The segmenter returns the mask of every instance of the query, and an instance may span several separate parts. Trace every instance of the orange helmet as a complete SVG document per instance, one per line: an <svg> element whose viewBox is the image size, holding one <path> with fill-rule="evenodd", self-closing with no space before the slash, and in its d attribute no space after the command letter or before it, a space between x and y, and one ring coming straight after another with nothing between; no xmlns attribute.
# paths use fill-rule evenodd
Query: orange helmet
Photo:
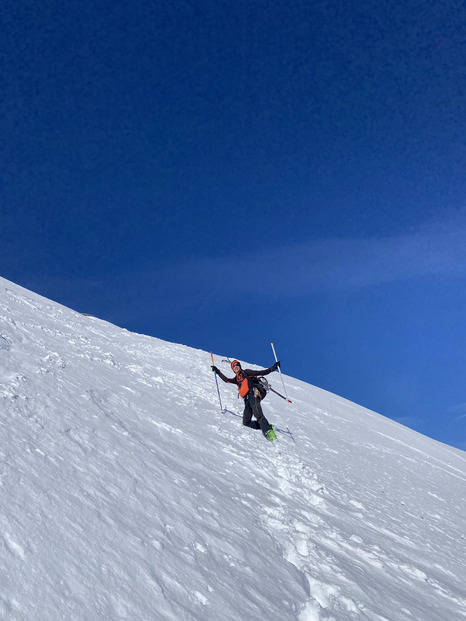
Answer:
<svg viewBox="0 0 466 621"><path fill-rule="evenodd" d="M232 370L235 365L239 365L241 369L241 365L239 361L238 360L234 360L231 362L231 366Z"/></svg>

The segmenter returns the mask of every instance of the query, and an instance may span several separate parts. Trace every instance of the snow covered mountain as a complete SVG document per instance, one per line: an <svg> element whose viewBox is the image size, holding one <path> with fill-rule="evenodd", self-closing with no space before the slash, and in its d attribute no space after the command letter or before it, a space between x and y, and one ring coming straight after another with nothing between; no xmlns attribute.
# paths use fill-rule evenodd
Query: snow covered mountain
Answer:
<svg viewBox="0 0 466 621"><path fill-rule="evenodd" d="M49 621L288 620L455 621L466 620L466 455L336 396L292 378L284 377L292 405L269 393L263 405L268 418L279 427L292 429L297 442L283 433L276 444L269 444L260 433L241 426L241 405L233 387L219 382L225 413L220 412L209 353L131 333L100 320L83 316L0 278L0 619L5 620ZM281 389L276 373L269 377L274 388ZM216 355L216 363L229 374L229 367ZM239 352L222 352L236 358Z"/></svg>

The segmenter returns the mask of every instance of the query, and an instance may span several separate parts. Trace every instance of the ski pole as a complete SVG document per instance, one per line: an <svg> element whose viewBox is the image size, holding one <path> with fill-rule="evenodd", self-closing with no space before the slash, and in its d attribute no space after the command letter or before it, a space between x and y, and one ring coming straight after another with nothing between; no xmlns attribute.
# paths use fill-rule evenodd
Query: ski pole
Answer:
<svg viewBox="0 0 466 621"><path fill-rule="evenodd" d="M292 401L288 398L287 394L286 389L281 371L281 369L279 365L278 368L280 375L284 391L286 396L285 398L287 402L292 403ZM278 362L278 360L273 343L271 343L271 345L276 362Z"/></svg>
<svg viewBox="0 0 466 621"><path fill-rule="evenodd" d="M217 389L218 396L221 410L221 413L223 413L223 407L221 399L220 394L217 376L217 373L214 371L215 378ZM212 366L215 366L213 355L212 351L211 350Z"/></svg>

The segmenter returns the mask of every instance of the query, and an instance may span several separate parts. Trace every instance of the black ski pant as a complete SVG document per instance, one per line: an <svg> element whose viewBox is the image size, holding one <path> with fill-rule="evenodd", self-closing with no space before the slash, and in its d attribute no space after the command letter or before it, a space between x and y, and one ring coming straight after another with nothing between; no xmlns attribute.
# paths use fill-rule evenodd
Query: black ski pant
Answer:
<svg viewBox="0 0 466 621"><path fill-rule="evenodd" d="M243 416L243 425L247 426L254 429L261 429L264 435L272 427L264 415L261 407L260 398L255 395L253 391L250 391L244 399L245 405ZM256 420L252 420L253 414Z"/></svg>

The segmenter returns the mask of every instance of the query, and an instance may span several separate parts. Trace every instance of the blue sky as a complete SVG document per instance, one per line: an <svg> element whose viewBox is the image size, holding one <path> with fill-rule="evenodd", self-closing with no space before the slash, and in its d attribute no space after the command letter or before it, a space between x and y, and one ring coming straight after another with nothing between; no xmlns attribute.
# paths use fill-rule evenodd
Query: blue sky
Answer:
<svg viewBox="0 0 466 621"><path fill-rule="evenodd" d="M466 10L462 3L339 2L200 1L170 2L7 2L0 8L1 37L0 252L1 275L75 309L93 314L136 331L266 365L273 363L270 342L274 340L284 372L351 399L441 441L466 449L465 339L466 207Z"/></svg>

